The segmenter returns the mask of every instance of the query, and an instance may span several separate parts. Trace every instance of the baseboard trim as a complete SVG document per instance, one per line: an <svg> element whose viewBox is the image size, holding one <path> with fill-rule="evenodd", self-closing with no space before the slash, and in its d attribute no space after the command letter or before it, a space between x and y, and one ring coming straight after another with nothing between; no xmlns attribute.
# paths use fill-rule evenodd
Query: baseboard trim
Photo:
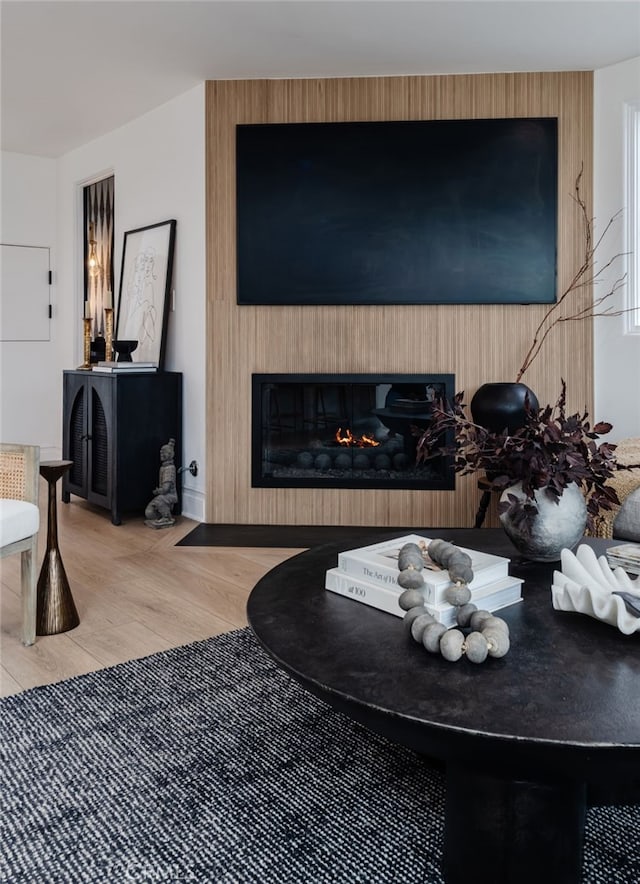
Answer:
<svg viewBox="0 0 640 884"><path fill-rule="evenodd" d="M187 488L183 488L182 493L182 515L197 522L205 522L205 498L203 492Z"/></svg>

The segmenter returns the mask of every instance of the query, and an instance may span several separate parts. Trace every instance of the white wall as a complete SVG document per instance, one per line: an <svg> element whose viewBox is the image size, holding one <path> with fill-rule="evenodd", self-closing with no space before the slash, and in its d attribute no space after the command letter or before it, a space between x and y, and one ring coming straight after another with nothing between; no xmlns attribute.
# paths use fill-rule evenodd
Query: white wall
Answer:
<svg viewBox="0 0 640 884"><path fill-rule="evenodd" d="M175 218L177 222L174 268L175 308L169 316L165 369L183 372L183 464L196 460L199 467L198 477L183 473L183 513L199 520L204 519L205 397L205 173L204 150L204 83L127 125L61 158L58 164L58 190L61 264L60 278L68 297L74 300L73 341L69 341L69 364L81 362L81 306L82 290L81 263L73 258L79 238L80 191L84 182L106 170L113 170L115 177L115 297L119 286L124 231Z"/></svg>
<svg viewBox="0 0 640 884"><path fill-rule="evenodd" d="M205 220L204 83L125 126L54 161L10 155L3 156L3 178L13 184L9 190L3 181L2 216L14 222L16 233L30 236L27 244L54 244L57 256L55 338L50 345L13 345L5 360L11 372L3 370L0 391L3 403L7 394L7 416L15 426L3 427L3 439L23 437L46 447L48 456L60 457L62 434L62 371L82 363L82 188L88 182L111 173L115 174L115 298L118 291L124 231L175 218L177 222L174 268L175 308L169 316L165 369L183 372L183 466L196 459L199 468L198 477L183 473L183 513L202 522L204 518L205 461ZM33 410L28 427L20 410ZM29 225L29 220L38 219L43 229ZM22 347L20 358L13 350ZM41 347L36 355L31 349Z"/></svg>
<svg viewBox="0 0 640 884"><path fill-rule="evenodd" d="M619 210L626 208L626 189L624 160L625 142L625 102L640 101L640 57L596 71L594 78L594 199L595 233L601 232L609 219ZM614 441L630 437L640 437L640 335L625 333L626 316L597 319L594 324L595 362L595 402L594 419L608 421L614 425L610 438ZM600 252L600 263L625 250L624 219L609 232ZM616 308L625 308L625 293L621 290L615 297ZM617 262L616 270L624 270L624 263ZM606 277L610 281L616 277L610 272Z"/></svg>
<svg viewBox="0 0 640 884"><path fill-rule="evenodd" d="M57 225L56 178L56 160L3 152L0 159L1 208L0 215L0 243L49 247L53 280L51 291L52 317L50 324L50 341L0 342L0 441L40 445L42 460L60 456L61 436L60 432L61 388L51 382L53 376L59 376L64 364L60 357L62 331L68 322L68 306L58 284L56 234Z"/></svg>

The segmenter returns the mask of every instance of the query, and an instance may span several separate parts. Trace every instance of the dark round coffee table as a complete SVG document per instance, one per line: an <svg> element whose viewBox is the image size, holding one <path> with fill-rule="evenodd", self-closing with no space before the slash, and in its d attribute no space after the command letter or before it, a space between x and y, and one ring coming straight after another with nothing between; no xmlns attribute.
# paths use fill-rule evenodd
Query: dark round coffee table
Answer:
<svg viewBox="0 0 640 884"><path fill-rule="evenodd" d="M346 542L322 545L286 561L264 576L251 593L247 608L249 622L259 641L275 661L313 693L366 727L445 765L447 781L444 853L444 871L447 882L492 882L498 884L580 883L587 783L606 790L637 777L640 742L640 634L625 636L613 627L582 615L554 612L551 603L552 565L523 562L500 529L415 529L417 533L512 558L510 572L524 579L523 601L499 613L510 625L512 648L506 657L475 665L464 659L452 664L424 650L410 638L401 619L324 590L324 572L337 564L337 553L354 545ZM355 543L357 547L400 535L392 530ZM612 541L587 539L600 555Z"/></svg>

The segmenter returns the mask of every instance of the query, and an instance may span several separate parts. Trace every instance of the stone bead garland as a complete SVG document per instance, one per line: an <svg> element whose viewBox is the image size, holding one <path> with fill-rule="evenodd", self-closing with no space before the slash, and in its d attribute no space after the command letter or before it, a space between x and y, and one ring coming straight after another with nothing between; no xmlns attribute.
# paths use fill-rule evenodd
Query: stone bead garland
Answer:
<svg viewBox="0 0 640 884"><path fill-rule="evenodd" d="M414 640L423 644L426 650L432 653L439 653L448 661L455 662L465 655L472 663L483 663L488 656L498 658L506 655L510 647L509 630L506 622L488 611L480 610L470 601L472 596L468 585L474 577L470 557L452 544L440 539L432 540L426 551L431 559L448 570L452 585L446 590L445 597L446 601L457 608L456 617L457 628L448 628L434 618L426 609L422 587L424 583L422 572L424 566L423 551L416 543L407 543L401 548L398 559L399 570L398 583L404 590L399 599L399 606L406 611L404 621ZM464 628L469 630L465 635Z"/></svg>

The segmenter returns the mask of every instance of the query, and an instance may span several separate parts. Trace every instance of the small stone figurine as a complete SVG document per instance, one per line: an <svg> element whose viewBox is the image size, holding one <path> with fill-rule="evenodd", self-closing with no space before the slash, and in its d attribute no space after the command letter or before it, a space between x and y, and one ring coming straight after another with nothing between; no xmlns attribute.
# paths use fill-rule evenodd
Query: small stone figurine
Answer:
<svg viewBox="0 0 640 884"><path fill-rule="evenodd" d="M158 487L153 492L154 496L145 509L145 525L156 529L168 527L176 523L172 515L172 509L178 499L176 487L176 469L174 463L175 441L172 437L168 443L162 446L160 450L160 458L161 462Z"/></svg>

